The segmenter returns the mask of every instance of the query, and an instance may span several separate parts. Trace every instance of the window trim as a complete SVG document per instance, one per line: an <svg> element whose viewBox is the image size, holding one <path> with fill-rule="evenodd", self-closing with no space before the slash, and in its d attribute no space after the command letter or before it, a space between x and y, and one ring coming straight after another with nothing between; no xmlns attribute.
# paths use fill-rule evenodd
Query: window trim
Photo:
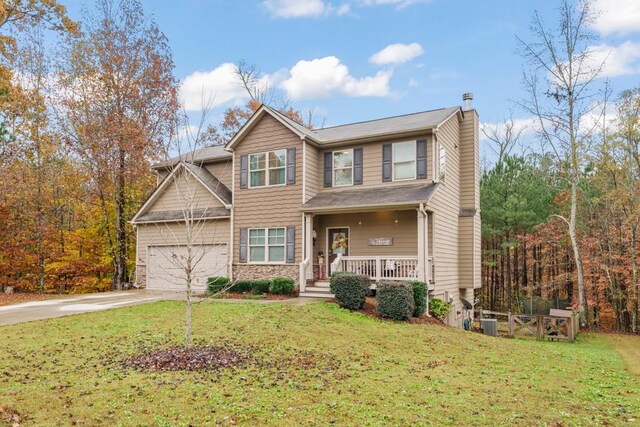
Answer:
<svg viewBox="0 0 640 427"><path fill-rule="evenodd" d="M276 265L282 265L286 264L287 256L286 252L287 248L287 227L254 227L252 228L248 228L247 235L247 264ZM280 229L284 231L284 243L281 245L270 245L268 240L269 236L269 230L274 230L276 229ZM251 230L264 230L264 245L251 245ZM269 251L272 246L275 247L283 247L283 261L268 261L269 257ZM251 247L261 247L265 249L264 254L264 261L251 261Z"/></svg>
<svg viewBox="0 0 640 427"><path fill-rule="evenodd" d="M247 167L248 183L247 188L253 189L254 188L287 186L287 151L286 147L281 149L278 149L252 153L248 154ZM284 152L284 164L282 167L274 168L269 168L269 154L278 151ZM265 169L251 169L251 157L256 155L265 154ZM270 174L271 170L279 170L284 169L284 179L282 184L270 184ZM259 172L261 171L265 171L265 184L256 186L252 185L251 174L253 172Z"/></svg>
<svg viewBox="0 0 640 427"><path fill-rule="evenodd" d="M354 152L353 148L344 150L338 150L332 151L332 186L335 187L354 186ZM350 152L351 158L351 166L347 167L335 168L335 153L343 153L345 152ZM346 184L336 184L336 180L335 178L337 170L345 170L347 169L351 169L351 182Z"/></svg>
<svg viewBox="0 0 640 427"><path fill-rule="evenodd" d="M417 179L417 141L413 140L408 141L399 141L392 143L391 153L392 173L392 182L398 181L402 181L415 180ZM414 165L413 172L413 176L408 178L396 178L395 169L396 169L395 152L394 147L398 144L406 144L410 142L413 146L413 158L412 162ZM409 163L409 161L403 161L397 163Z"/></svg>

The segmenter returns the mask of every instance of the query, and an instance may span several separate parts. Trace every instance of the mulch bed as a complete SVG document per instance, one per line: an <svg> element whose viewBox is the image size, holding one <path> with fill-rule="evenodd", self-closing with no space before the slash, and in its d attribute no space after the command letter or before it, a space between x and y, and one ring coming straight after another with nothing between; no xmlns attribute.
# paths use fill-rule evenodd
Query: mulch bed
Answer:
<svg viewBox="0 0 640 427"><path fill-rule="evenodd" d="M380 318L377 313L377 301L375 297L366 297L365 303L363 308L359 310L353 310L367 316L383 320L392 321L396 321L391 319ZM418 318L410 318L407 323L418 324L435 324L445 326L445 323L440 320L433 317L429 317L424 315ZM332 299L326 302L333 303L337 303L337 299Z"/></svg>
<svg viewBox="0 0 640 427"><path fill-rule="evenodd" d="M256 295L249 293L244 293L224 292L219 295L225 297L219 299L235 299L258 300L262 299L267 300L284 300L294 298L296 297L293 295L287 295L265 294ZM264 298L255 298L260 296Z"/></svg>
<svg viewBox="0 0 640 427"><path fill-rule="evenodd" d="M178 371L185 370L189 371L210 370L217 370L241 365L250 360L250 355L247 351L246 355L237 350L224 346L200 346L191 348L179 347L171 347L146 353L132 357L124 361L124 365L130 367L140 370L161 371Z"/></svg>
<svg viewBox="0 0 640 427"><path fill-rule="evenodd" d="M60 294L49 294L27 293L12 293L8 294L4 293L0 293L0 306L4 306L9 305L27 302L45 300L59 298L66 295Z"/></svg>

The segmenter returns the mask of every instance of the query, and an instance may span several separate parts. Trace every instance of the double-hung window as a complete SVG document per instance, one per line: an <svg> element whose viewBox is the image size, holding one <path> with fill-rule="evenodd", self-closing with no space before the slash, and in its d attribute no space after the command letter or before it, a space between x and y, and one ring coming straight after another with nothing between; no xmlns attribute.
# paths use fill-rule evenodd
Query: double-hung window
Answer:
<svg viewBox="0 0 640 427"><path fill-rule="evenodd" d="M276 150L267 152L251 154L249 156L249 165L250 187L275 186L285 184L286 176L286 150Z"/></svg>
<svg viewBox="0 0 640 427"><path fill-rule="evenodd" d="M249 230L249 261L253 263L285 263L285 227L279 228L257 228Z"/></svg>
<svg viewBox="0 0 640 427"><path fill-rule="evenodd" d="M445 178L446 168L446 148L441 144L439 144L439 181L444 182Z"/></svg>
<svg viewBox="0 0 640 427"><path fill-rule="evenodd" d="M353 150L338 151L333 151L333 185L336 186L353 185Z"/></svg>
<svg viewBox="0 0 640 427"><path fill-rule="evenodd" d="M416 179L416 141L404 142L394 143L392 147L393 155L393 180L401 180Z"/></svg>

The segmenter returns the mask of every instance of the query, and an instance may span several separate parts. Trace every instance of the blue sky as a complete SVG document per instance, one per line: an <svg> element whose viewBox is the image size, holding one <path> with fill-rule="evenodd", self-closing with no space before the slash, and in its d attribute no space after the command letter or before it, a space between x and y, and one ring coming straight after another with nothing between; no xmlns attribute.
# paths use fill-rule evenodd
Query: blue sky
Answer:
<svg viewBox="0 0 640 427"><path fill-rule="evenodd" d="M183 97L192 114L197 116L202 90L215 96L211 119L215 122L227 106L243 103L242 92L231 79L230 64L242 59L259 67L271 84L291 99L292 106L304 111L311 110L328 126L461 104L463 92L474 92L474 102L483 122L497 122L509 115L510 99L521 99L523 95L521 84L522 60L517 51L516 35L529 39L529 25L533 11L537 9L550 25L555 23L556 1L384 0L195 0L168 1L142 0L146 13L154 18L168 38L174 55L177 77L185 82ZM596 0L595 7L603 11L593 30L602 38L593 44L610 56L606 71L615 92L640 85L640 0ZM79 3L65 1L72 17L78 18ZM526 120L524 113L516 109L513 116Z"/></svg>

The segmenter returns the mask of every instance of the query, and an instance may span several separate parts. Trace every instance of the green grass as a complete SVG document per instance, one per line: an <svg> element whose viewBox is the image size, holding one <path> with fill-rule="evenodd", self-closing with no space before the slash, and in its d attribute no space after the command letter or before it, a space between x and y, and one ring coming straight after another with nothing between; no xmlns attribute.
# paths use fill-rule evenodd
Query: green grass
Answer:
<svg viewBox="0 0 640 427"><path fill-rule="evenodd" d="M261 365L217 372L173 372L145 373L122 367L119 361L141 350L182 343L184 306L181 302L164 302L17 325L0 328L0 405L20 412L23 425L216 425L325 425L384 426L407 425L637 425L640 421L640 378L625 370L625 362L602 335L581 336L577 343L540 342L524 339L496 339L441 326L384 322L345 311L332 304L320 303L299 307L277 304L229 304L217 302L200 303L194 310L194 344L214 344L226 340L237 346L252 346Z"/></svg>

